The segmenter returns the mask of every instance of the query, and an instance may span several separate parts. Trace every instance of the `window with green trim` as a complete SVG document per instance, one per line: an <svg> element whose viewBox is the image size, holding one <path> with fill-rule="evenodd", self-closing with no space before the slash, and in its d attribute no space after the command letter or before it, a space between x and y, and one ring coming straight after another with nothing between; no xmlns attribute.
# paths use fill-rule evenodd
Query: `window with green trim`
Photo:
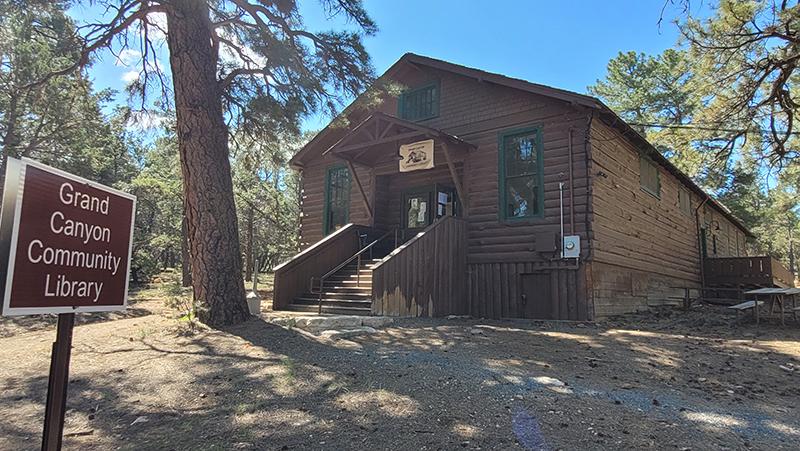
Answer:
<svg viewBox="0 0 800 451"><path fill-rule="evenodd" d="M336 166L328 168L326 175L326 185L325 196L323 230L326 235L335 231L348 223L349 219L349 213L351 182L349 170L346 166Z"/></svg>
<svg viewBox="0 0 800 451"><path fill-rule="evenodd" d="M659 170L656 164L646 156L642 155L640 158L640 185L643 190L660 199L660 175Z"/></svg>
<svg viewBox="0 0 800 451"><path fill-rule="evenodd" d="M543 212L543 171L541 131L538 127L500 133L499 142L499 169L500 211L501 218L506 220L530 218L542 216Z"/></svg>
<svg viewBox="0 0 800 451"><path fill-rule="evenodd" d="M403 119L418 121L437 117L439 113L439 83L433 83L428 85L410 90L401 94L398 104L398 116Z"/></svg>

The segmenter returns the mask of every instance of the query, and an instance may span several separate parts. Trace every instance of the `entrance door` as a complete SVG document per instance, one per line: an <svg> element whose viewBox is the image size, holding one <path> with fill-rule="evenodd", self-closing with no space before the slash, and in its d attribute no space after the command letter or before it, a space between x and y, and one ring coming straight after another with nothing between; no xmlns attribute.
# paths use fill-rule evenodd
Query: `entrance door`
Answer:
<svg viewBox="0 0 800 451"><path fill-rule="evenodd" d="M436 219L443 216L458 216L458 202L453 188L440 185L412 189L403 193L401 216L401 230L404 242L431 224Z"/></svg>
<svg viewBox="0 0 800 451"><path fill-rule="evenodd" d="M431 222L431 191L408 192L404 193L403 198L403 216L401 221L402 229L410 233L416 233L428 226Z"/></svg>

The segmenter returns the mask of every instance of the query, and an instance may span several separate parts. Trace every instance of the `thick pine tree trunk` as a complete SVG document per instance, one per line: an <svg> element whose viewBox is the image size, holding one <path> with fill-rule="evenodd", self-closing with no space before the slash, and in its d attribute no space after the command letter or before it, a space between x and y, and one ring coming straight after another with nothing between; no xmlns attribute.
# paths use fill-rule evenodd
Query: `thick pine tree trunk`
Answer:
<svg viewBox="0 0 800 451"><path fill-rule="evenodd" d="M188 287L192 285L191 270L191 262L189 253L188 232L188 222L185 213L185 207L182 219L181 238L182 284L183 287Z"/></svg>
<svg viewBox="0 0 800 451"><path fill-rule="evenodd" d="M248 206L248 210L246 218L246 237L245 260L245 281L252 281L253 267L254 235L254 210L252 206Z"/></svg>
<svg viewBox="0 0 800 451"><path fill-rule="evenodd" d="M174 0L168 3L167 16L168 31L167 37L175 98L177 132L186 206L194 297L199 305L198 318L205 323L214 326L234 324L246 320L249 316L246 304L228 148L227 131L223 117L220 87L216 77L217 55L212 46L208 5L205 1L191 0Z"/></svg>

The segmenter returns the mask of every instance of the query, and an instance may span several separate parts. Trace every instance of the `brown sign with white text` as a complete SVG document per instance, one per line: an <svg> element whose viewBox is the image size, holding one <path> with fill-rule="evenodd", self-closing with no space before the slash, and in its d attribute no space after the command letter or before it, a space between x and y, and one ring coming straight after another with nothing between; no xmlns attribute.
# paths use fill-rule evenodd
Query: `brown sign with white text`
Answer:
<svg viewBox="0 0 800 451"><path fill-rule="evenodd" d="M13 193L6 193L3 205L2 229L11 228L3 307L3 315L15 315L120 310L126 307L135 197L101 185L28 160L14 163L19 170L18 183L13 187L16 174L9 174L12 180L6 183L6 190L11 189ZM11 215L7 208L14 208L13 220L10 225ZM4 238L9 234L5 229Z"/></svg>

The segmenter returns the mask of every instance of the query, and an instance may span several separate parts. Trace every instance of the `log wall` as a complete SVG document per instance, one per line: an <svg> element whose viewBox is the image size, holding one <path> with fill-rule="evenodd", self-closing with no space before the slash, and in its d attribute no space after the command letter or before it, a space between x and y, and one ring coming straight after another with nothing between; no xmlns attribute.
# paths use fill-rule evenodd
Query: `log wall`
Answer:
<svg viewBox="0 0 800 451"><path fill-rule="evenodd" d="M591 227L592 243L591 264L592 294L596 315L603 316L639 310L657 304L675 302L670 298L681 295L680 287L698 287L700 282L700 260L694 212L703 200L690 190L691 213L681 211L678 201L679 191L685 184L659 165L661 188L660 199L640 187L639 166L640 151L617 130L595 118L591 127ZM744 253L744 233L707 203L701 210L701 221L718 240L716 255L709 241L709 256L717 256Z"/></svg>

